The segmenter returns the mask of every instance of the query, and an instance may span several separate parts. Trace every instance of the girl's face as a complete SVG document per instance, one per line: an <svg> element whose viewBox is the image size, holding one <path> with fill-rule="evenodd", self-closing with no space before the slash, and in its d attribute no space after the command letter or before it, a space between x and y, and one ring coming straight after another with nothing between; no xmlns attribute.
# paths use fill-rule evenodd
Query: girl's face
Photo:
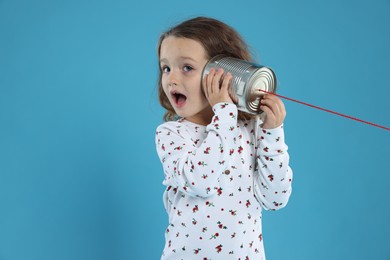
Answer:
<svg viewBox="0 0 390 260"><path fill-rule="evenodd" d="M201 44L194 40L187 38L182 38L169 36L162 41L160 51L160 67L162 71L162 78L161 80L163 89L177 115L184 118L189 121L199 124L206 125L210 123L213 113L211 108L202 90L202 71L208 60L207 53Z"/></svg>

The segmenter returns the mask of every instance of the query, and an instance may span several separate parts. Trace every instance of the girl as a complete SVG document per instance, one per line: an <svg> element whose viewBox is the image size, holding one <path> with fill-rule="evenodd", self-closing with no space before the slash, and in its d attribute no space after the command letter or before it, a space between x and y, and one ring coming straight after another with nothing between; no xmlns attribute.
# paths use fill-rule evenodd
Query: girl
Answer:
<svg viewBox="0 0 390 260"><path fill-rule="evenodd" d="M169 225L166 230L166 242L161 259L243 259L265 259L261 219L262 209L275 210L285 207L291 193L292 172L289 166L289 157L284 140L283 123L286 113L282 101L274 95L266 95L262 98L261 107L265 114L265 119L238 111L229 94L228 90L232 75L223 71L213 69L202 80L202 71L209 59L219 54L250 61L251 57L247 46L236 31L229 26L215 19L200 17L185 21L162 34L159 41L158 52L160 65L159 88L159 97L161 105L166 109L165 122L156 129L156 147L165 175L163 183L167 187L164 193L164 205L169 216Z"/></svg>

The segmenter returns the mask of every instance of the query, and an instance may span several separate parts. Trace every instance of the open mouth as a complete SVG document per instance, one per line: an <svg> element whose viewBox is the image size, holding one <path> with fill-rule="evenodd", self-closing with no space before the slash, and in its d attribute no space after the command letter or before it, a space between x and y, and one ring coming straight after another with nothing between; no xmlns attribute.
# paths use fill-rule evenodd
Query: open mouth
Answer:
<svg viewBox="0 0 390 260"><path fill-rule="evenodd" d="M176 106L179 107L183 106L186 101L187 97L184 95L178 92L174 91L171 92L172 98Z"/></svg>

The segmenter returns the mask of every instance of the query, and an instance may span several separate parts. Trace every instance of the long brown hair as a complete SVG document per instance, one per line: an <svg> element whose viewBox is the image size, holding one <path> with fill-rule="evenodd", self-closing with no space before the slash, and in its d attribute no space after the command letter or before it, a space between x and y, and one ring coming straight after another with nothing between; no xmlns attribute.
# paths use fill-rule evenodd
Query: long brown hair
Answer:
<svg viewBox="0 0 390 260"><path fill-rule="evenodd" d="M197 17L185 21L171 28L160 36L158 44L158 57L160 57L160 51L163 40L169 36L173 36L195 40L202 44L209 59L217 55L223 55L249 61L253 60L247 45L238 33L238 32L228 25L216 19L205 17ZM174 120L177 116L164 91L163 91L161 79L162 79L162 70L159 68L158 94L160 103L166 110L164 117L163 116L164 121ZM252 115L239 111L238 118L244 120L253 117Z"/></svg>

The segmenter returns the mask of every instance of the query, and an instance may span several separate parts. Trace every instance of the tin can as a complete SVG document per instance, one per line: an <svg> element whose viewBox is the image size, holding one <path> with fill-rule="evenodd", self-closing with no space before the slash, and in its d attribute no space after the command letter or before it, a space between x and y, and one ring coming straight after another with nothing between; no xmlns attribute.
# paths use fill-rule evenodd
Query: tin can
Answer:
<svg viewBox="0 0 390 260"><path fill-rule="evenodd" d="M236 104L239 110L252 114L260 114L263 112L260 108L260 101L262 97L266 93L261 91L276 93L276 76L273 70L270 68L253 63L247 61L221 55L219 55L210 59L203 70L202 77L203 78L208 74L211 68L220 69L218 68L223 68L225 73L230 72L233 77L229 89L229 93L232 99Z"/></svg>

